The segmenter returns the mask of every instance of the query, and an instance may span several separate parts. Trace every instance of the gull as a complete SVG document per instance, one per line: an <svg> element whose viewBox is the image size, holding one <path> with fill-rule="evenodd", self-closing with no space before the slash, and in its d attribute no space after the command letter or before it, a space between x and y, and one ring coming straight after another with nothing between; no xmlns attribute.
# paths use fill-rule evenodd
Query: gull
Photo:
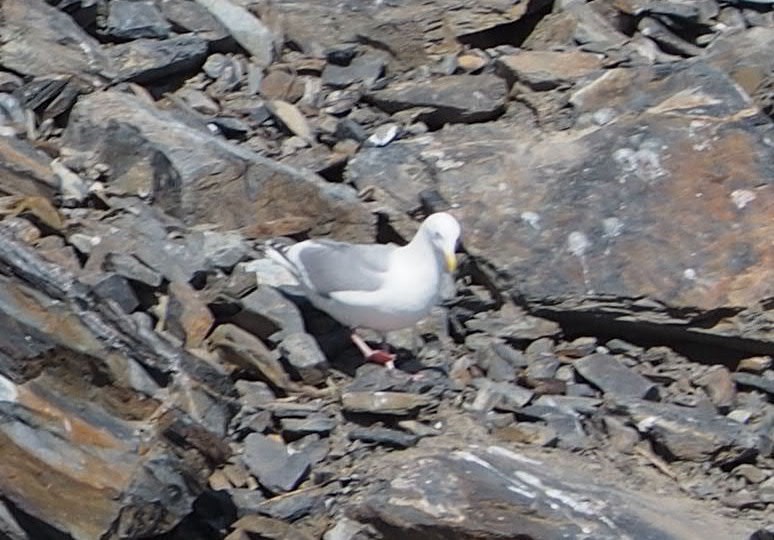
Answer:
<svg viewBox="0 0 774 540"><path fill-rule="evenodd" d="M390 244L354 244L322 239L310 239L289 246L271 242L267 247L267 254L290 272L297 280L302 291L312 304L352 330L351 339L367 360L394 368L395 354L389 353L384 333L412 326L428 315L439 300L445 273L453 274L457 264L455 252L461 229L457 220L449 213L439 212L426 217L411 241L405 246ZM379 350L372 349L356 332L356 328L368 328L380 334L382 346Z"/></svg>

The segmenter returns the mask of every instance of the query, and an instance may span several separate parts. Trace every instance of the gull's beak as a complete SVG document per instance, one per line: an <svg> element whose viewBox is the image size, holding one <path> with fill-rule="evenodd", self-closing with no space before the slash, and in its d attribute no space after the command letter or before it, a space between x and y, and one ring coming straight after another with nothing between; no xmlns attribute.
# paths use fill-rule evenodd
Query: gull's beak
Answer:
<svg viewBox="0 0 774 540"><path fill-rule="evenodd" d="M447 269L450 273L453 273L457 267L457 261L456 254L452 251L448 251L450 252L446 252L445 257Z"/></svg>

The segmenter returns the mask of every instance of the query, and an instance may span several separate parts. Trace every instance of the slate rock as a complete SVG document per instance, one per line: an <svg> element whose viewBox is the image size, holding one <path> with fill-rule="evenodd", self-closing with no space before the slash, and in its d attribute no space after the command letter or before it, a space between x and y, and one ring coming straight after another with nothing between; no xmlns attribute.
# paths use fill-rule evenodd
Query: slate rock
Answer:
<svg viewBox="0 0 774 540"><path fill-rule="evenodd" d="M85 32L70 16L41 0L7 0L2 3L0 17L3 21L3 38L0 42L0 57L5 68L26 76L49 76L54 73L81 74L88 76L103 76L109 79L113 74L110 60L103 50L99 42Z"/></svg>
<svg viewBox="0 0 774 540"><path fill-rule="evenodd" d="M276 36L272 30L245 8L228 0L196 0L196 2L206 8L229 32L242 47L251 54L253 59L260 67L267 67L273 61Z"/></svg>
<svg viewBox="0 0 774 540"><path fill-rule="evenodd" d="M597 353L587 357L579 359L574 362L575 368L580 375L610 396L624 398L629 397L649 399L654 400L658 398L658 386L654 383L625 366L614 357L609 355Z"/></svg>
<svg viewBox="0 0 774 540"><path fill-rule="evenodd" d="M427 107L433 110L419 119L430 125L441 125L447 123L467 123L480 122L496 118L503 112L508 88L503 80L493 75L453 75L430 80L412 81L391 84L383 90L373 91L366 94L367 99L385 112L392 113L415 107Z"/></svg>
<svg viewBox="0 0 774 540"><path fill-rule="evenodd" d="M537 358L531 360L529 365L525 371L526 377L533 380L550 379L554 378L560 365L560 363L558 359L552 355L542 355Z"/></svg>
<svg viewBox="0 0 774 540"><path fill-rule="evenodd" d="M602 65L600 57L594 54L577 51L562 52L546 51L521 51L517 54L500 56L497 60L498 73L502 75L511 85L517 81L526 85L534 90L541 91L553 89L563 84L571 83L600 69Z"/></svg>
<svg viewBox="0 0 774 540"><path fill-rule="evenodd" d="M326 380L328 373L328 361L314 337L304 331L286 334L279 345L280 356L287 364L292 375L298 378L306 384L320 384Z"/></svg>
<svg viewBox="0 0 774 540"><path fill-rule="evenodd" d="M208 47L206 41L196 36L190 35L184 35L163 40L141 39L135 39L129 42L116 45L108 50L116 70L118 80L142 83L149 83L164 78L190 71L200 66L206 58Z"/></svg>
<svg viewBox="0 0 774 540"><path fill-rule="evenodd" d="M62 140L66 147L94 154L98 161L119 162L127 175L149 181L148 190L156 205L189 225L200 223L216 223L225 230L240 230L245 235L265 237L305 231L314 236L335 235L339 240L372 241L374 218L360 202L354 189L344 185L328 183L314 174L279 163L227 142L206 132L194 130L169 113L155 109L142 100L126 94L108 91L88 95L79 100L72 112ZM116 157L115 146L127 146L127 152ZM134 156L138 147L142 149L140 162ZM299 198L305 201L302 209L298 204Z"/></svg>
<svg viewBox="0 0 774 540"><path fill-rule="evenodd" d="M305 328L302 316L298 307L275 288L268 286L260 286L254 291L239 300L243 310L234 317L234 322L264 340L276 339L275 334L286 335L293 333L303 332Z"/></svg>
<svg viewBox="0 0 774 540"><path fill-rule="evenodd" d="M165 38L169 36L172 27L152 0L112 0L110 4L104 32L108 36L122 40L129 40L141 38Z"/></svg>
<svg viewBox="0 0 774 540"><path fill-rule="evenodd" d="M178 33L190 32L206 40L215 46L225 47L232 38L225 27L204 7L191 0L161 0L159 6L165 18L172 23Z"/></svg>
<svg viewBox="0 0 774 540"><path fill-rule="evenodd" d="M229 489L228 493L235 508L237 513L237 517L240 518L246 515L256 514L260 505L267 499L259 489L238 488L236 489Z"/></svg>
<svg viewBox="0 0 774 540"><path fill-rule="evenodd" d="M770 452L771 442L760 436L744 425L711 412L670 404L650 402L632 399L616 403L616 408L628 416L640 432L657 443L668 452L669 458L693 461L702 461L709 460L716 463L732 462L737 459L746 459L761 452L766 453Z"/></svg>
<svg viewBox="0 0 774 540"><path fill-rule="evenodd" d="M539 142L506 119L468 126L453 126L419 137L398 140L383 148L365 148L347 167L347 177L358 186L377 185L389 195L384 199L408 211L417 204L421 191L433 187L453 205L465 231L465 249L494 265L504 275L513 276L513 292L529 303L551 298L537 315L568 311L607 316L624 324L634 309L629 302L608 299L651 297L665 304L703 310L727 305L746 306L772 294L772 270L762 263L768 253L770 233L760 230L758 210L768 213L770 194L745 178L774 178L770 148L754 120L759 113L736 84L721 72L699 61L665 67L610 70L590 84L578 109L590 113L604 107L627 113L606 127L545 135ZM719 184L695 182L707 178L710 162L727 167L733 180ZM727 221L687 219L707 212L714 203L727 209ZM731 324L720 328L695 330L690 336L734 334ZM653 303L651 322L668 325L670 316ZM700 285L701 276L729 286L709 292ZM665 212L688 220L678 227L662 219ZM751 176L734 173L751 166L757 171ZM694 123L697 110L706 117L701 127ZM667 266L651 257L656 251L664 255ZM700 259L715 263L699 266L693 253L701 253ZM583 307L585 297L602 295L607 300L591 300ZM510 156L501 163L492 162L491 155ZM671 210L664 208L664 189L673 194L666 199ZM548 274L536 275L534 268L549 268ZM700 93L694 95L697 80L703 80ZM743 279L745 287L729 285ZM578 211L568 219L568 208ZM557 296L568 300L557 304Z"/></svg>
<svg viewBox="0 0 774 540"><path fill-rule="evenodd" d="M736 389L731 375L727 368L720 366L714 366L695 381L704 388L713 404L718 407L720 411L726 411L734 404L736 396Z"/></svg>
<svg viewBox="0 0 774 540"><path fill-rule="evenodd" d="M382 55L367 53L355 57L345 65L338 63L328 63L325 67L322 73L322 82L331 87L337 89L341 89L356 83L362 83L366 88L370 88L383 74L386 62Z"/></svg>
<svg viewBox="0 0 774 540"><path fill-rule="evenodd" d="M749 373L740 373L742 372L732 374L733 381L739 386L745 388L751 388L762 391L772 396L774 395L774 379Z"/></svg>
<svg viewBox="0 0 774 540"><path fill-rule="evenodd" d="M428 397L422 395L400 392L387 392L381 391L371 392L349 391L342 394L342 406L345 411L353 413L367 413L403 416L413 414L420 408L429 405L430 401Z"/></svg>
<svg viewBox="0 0 774 540"><path fill-rule="evenodd" d="M81 277L81 282L88 284L97 296L104 299L116 302L124 312L131 313L138 307L140 303L135 292L125 277L112 273L96 273L94 274L88 274Z"/></svg>
<svg viewBox="0 0 774 540"><path fill-rule="evenodd" d="M46 523L46 536L52 531L75 538L99 538L117 530L130 530L143 537L167 533L192 511L192 504L205 489L208 476L229 455L220 439L188 414L188 403L176 393L174 406L167 411L163 423L154 421L147 397L126 386L113 386L119 377L124 378L132 360L160 373L183 373L188 382L209 390L213 398L211 409L220 409L218 386L226 382L218 373L179 349L171 353L169 345L136 328L129 317L110 304L98 303L70 272L41 259L0 227L0 267L0 325L3 329L3 351L0 396L0 491L22 512ZM17 368L54 353L59 361L30 376ZM25 265L24 278L48 285L35 290L14 276L21 269ZM48 478L44 491L31 478L42 474ZM139 513L125 512L127 499ZM155 516L151 521L144 518L150 513Z"/></svg>
<svg viewBox="0 0 774 540"><path fill-rule="evenodd" d="M257 433L252 433L246 437L242 459L245 464L256 477L263 487L276 494L285 493L293 490L305 479L309 472L311 463L304 453L289 454L285 445L281 442Z"/></svg>
<svg viewBox="0 0 774 540"><path fill-rule="evenodd" d="M121 276L147 285L151 287L157 287L161 285L163 279L160 274L142 263L134 256L123 253L110 253L106 258L103 267L106 271L111 271Z"/></svg>
<svg viewBox="0 0 774 540"><path fill-rule="evenodd" d="M185 342L186 347L195 348L201 345L215 322L214 318L206 303L194 289L185 282L174 281L169 284L169 296L165 316L165 322L168 330Z"/></svg>
<svg viewBox="0 0 774 540"><path fill-rule="evenodd" d="M359 427L351 430L348 435L349 439L355 441L362 441L368 443L374 443L385 446L396 448L407 448L415 445L420 438L416 435L392 429L380 427Z"/></svg>
<svg viewBox="0 0 774 540"><path fill-rule="evenodd" d="M231 270L237 264L246 257L249 248L244 239L239 233L231 232L206 231L203 233L202 250L206 263L213 269Z"/></svg>
<svg viewBox="0 0 774 540"><path fill-rule="evenodd" d="M474 538L485 540L522 537L555 540L588 536L600 540L617 540L621 538L660 538L674 540L722 539L743 536L748 525L701 508L697 503L684 496L672 495L665 506L665 496L621 487L626 482L609 479L595 470L588 469L582 460L566 452L520 449L518 453L499 446L491 445L457 450L407 450L394 457L384 456L378 469L370 471L369 476L379 480L364 494L364 498L350 504L350 516L370 524L388 538Z"/></svg>
<svg viewBox="0 0 774 540"><path fill-rule="evenodd" d="M505 382L494 382L487 379L478 379L473 383L479 388L476 396L470 407L474 411L486 412L493 409L512 411L518 410L530 402L534 394L532 391L517 385Z"/></svg>
<svg viewBox="0 0 774 540"><path fill-rule="evenodd" d="M304 437L310 434L316 434L327 435L336 427L337 423L334 418L324 415L314 414L304 418L283 418L280 423L282 432L286 439L295 439Z"/></svg>
<svg viewBox="0 0 774 540"><path fill-rule="evenodd" d="M258 513L277 519L293 522L298 520L310 514L317 508L321 506L325 495L323 491L319 489L311 490L300 490L296 493L292 493L282 497L277 497L269 499L262 503L257 509Z"/></svg>

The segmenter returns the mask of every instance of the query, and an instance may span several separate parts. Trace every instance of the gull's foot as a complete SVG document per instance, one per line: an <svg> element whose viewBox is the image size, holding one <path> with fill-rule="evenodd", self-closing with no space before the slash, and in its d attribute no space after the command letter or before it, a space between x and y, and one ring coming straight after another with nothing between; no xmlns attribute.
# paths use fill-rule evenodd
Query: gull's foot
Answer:
<svg viewBox="0 0 774 540"><path fill-rule="evenodd" d="M385 350L372 350L366 357L367 361L376 363L384 365L389 369L394 369L394 362L397 356Z"/></svg>

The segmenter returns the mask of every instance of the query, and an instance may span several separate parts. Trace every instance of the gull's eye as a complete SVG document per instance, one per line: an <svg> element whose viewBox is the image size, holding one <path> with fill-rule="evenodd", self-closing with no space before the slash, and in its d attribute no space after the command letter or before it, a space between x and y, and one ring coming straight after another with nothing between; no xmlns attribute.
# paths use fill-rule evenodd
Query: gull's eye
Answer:
<svg viewBox="0 0 774 540"><path fill-rule="evenodd" d="M442 236L440 232L437 231L433 233L433 238L436 240L441 240L442 238Z"/></svg>

